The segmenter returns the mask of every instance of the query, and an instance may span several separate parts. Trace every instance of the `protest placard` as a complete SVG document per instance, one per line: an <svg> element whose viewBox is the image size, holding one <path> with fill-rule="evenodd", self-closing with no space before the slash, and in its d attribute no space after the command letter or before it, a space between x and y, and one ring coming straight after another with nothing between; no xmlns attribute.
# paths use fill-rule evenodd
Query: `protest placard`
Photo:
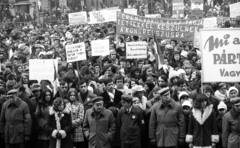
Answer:
<svg viewBox="0 0 240 148"><path fill-rule="evenodd" d="M200 47L202 55L202 80L204 83L219 82L240 82L240 55L239 51L240 47L240 29L238 28L226 29L220 28L222 29L204 29L200 30Z"/></svg>
<svg viewBox="0 0 240 148"><path fill-rule="evenodd" d="M217 17L217 23L219 28L223 26L224 26L225 22L227 21L231 22L229 23L234 26L236 23L236 18L224 17Z"/></svg>
<svg viewBox="0 0 240 148"><path fill-rule="evenodd" d="M135 15L137 15L137 9L124 9L124 13Z"/></svg>
<svg viewBox="0 0 240 148"><path fill-rule="evenodd" d="M173 3L172 10L172 17L175 18L179 18L184 16L184 4L183 0L173 0L172 3Z"/></svg>
<svg viewBox="0 0 240 148"><path fill-rule="evenodd" d="M203 24L203 28L206 29L207 29L217 28L217 17L214 17L210 18L204 18Z"/></svg>
<svg viewBox="0 0 240 148"><path fill-rule="evenodd" d="M194 34L194 38L193 42L194 44L194 48L200 48L200 32L199 31L195 31Z"/></svg>
<svg viewBox="0 0 240 148"><path fill-rule="evenodd" d="M174 19L153 18L149 18L141 16L137 16L120 12L117 12L117 33L120 34L134 35L138 36L149 37L153 37L154 32L155 33L157 38L166 39L187 40L192 40L194 36L194 31L199 29L203 27L203 21L201 20L194 20Z"/></svg>
<svg viewBox="0 0 240 148"><path fill-rule="evenodd" d="M54 59L43 59L45 60L39 59L30 59L29 62L29 80L38 80L38 81L42 80L46 80L53 81L54 79L54 70L58 68L57 66L58 61ZM54 65L55 63L55 67L54 69Z"/></svg>
<svg viewBox="0 0 240 148"><path fill-rule="evenodd" d="M89 12L90 19L89 24L95 24L109 22L115 22L116 20L116 12L121 10L119 9L112 9L108 10L104 10L96 11Z"/></svg>
<svg viewBox="0 0 240 148"><path fill-rule="evenodd" d="M109 45L109 39L104 39L106 40L95 40L91 41L92 51L92 56L105 56L110 54Z"/></svg>
<svg viewBox="0 0 240 148"><path fill-rule="evenodd" d="M87 14L84 10L83 12L69 13L68 15L69 21L69 25L75 25L84 24L88 22L87 15Z"/></svg>
<svg viewBox="0 0 240 148"><path fill-rule="evenodd" d="M150 18L161 18L161 14L146 14L145 17Z"/></svg>
<svg viewBox="0 0 240 148"><path fill-rule="evenodd" d="M202 17L203 15L203 0L191 0L191 13L192 11L191 15L193 16Z"/></svg>
<svg viewBox="0 0 240 148"><path fill-rule="evenodd" d="M240 2L232 4L229 5L230 11L230 17L233 18L237 18L235 17L240 16Z"/></svg>
<svg viewBox="0 0 240 148"><path fill-rule="evenodd" d="M66 55L68 64L70 62L74 62L84 60L86 60L86 56L85 45L84 43L76 43L78 44L67 45L66 48Z"/></svg>
<svg viewBox="0 0 240 148"><path fill-rule="evenodd" d="M147 43L145 42L127 42L126 45L126 58L129 59L140 59L145 58L146 60L147 56Z"/></svg>

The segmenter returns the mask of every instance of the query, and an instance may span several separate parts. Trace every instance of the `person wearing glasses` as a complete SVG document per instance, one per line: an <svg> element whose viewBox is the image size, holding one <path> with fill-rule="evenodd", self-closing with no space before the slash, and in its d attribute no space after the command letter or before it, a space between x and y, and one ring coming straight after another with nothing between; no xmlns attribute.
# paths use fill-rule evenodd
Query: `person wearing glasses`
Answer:
<svg viewBox="0 0 240 148"><path fill-rule="evenodd" d="M227 84L225 83L220 83L218 86L218 90L215 91L214 96L215 96L217 100L221 101L225 101L227 98Z"/></svg>
<svg viewBox="0 0 240 148"><path fill-rule="evenodd" d="M165 87L158 92L161 97L161 100L156 103L152 108L151 113L149 125L149 138L152 145L157 145L157 147L164 148L177 148L178 145L182 145L184 144L185 134L185 124L183 112L182 108L180 104L176 102L171 98L170 89L169 87Z"/></svg>
<svg viewBox="0 0 240 148"><path fill-rule="evenodd" d="M31 122L32 122L30 114L28 105L18 97L18 91L17 89L13 89L9 91L8 90L7 96L8 100L3 104L0 119L0 133L1 137L5 139L5 144L6 148L13 148L11 147L18 148L24 148L24 144L25 142L30 140L31 130Z"/></svg>

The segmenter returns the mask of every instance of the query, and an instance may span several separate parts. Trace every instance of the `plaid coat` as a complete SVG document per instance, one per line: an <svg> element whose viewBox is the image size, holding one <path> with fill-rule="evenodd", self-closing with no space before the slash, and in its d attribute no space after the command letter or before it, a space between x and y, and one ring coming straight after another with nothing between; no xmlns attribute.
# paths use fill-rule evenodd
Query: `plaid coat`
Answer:
<svg viewBox="0 0 240 148"><path fill-rule="evenodd" d="M84 115L84 109L83 105L79 102L76 101L72 103L73 104L69 103L67 105L68 109L71 111L72 121L72 125L74 129L74 130L72 134L72 138L73 142L80 142L84 141L83 131L82 130L82 126Z"/></svg>

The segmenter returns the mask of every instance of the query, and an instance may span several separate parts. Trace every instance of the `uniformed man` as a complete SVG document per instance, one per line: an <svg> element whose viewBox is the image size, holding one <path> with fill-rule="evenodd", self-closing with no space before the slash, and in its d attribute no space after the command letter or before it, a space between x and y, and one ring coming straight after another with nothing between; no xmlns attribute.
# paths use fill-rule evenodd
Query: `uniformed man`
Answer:
<svg viewBox="0 0 240 148"><path fill-rule="evenodd" d="M8 91L7 96L8 99L3 105L0 118L0 132L1 136L5 139L6 148L24 148L24 142L28 141L30 139L31 129L31 117L29 112L29 108L27 104L19 98L18 97L18 92L17 88L12 90Z"/></svg>
<svg viewBox="0 0 240 148"><path fill-rule="evenodd" d="M140 107L133 105L133 97L129 95L122 95L121 99L123 107L120 110L117 119L117 129L121 130L120 131L120 137L122 148L141 148L141 138L142 134L144 131L144 122L142 109Z"/></svg>

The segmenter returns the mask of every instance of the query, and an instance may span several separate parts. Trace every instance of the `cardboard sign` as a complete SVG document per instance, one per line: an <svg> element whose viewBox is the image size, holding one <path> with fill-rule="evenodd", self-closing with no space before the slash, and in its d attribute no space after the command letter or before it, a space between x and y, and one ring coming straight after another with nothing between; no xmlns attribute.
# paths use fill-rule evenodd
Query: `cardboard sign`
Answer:
<svg viewBox="0 0 240 148"><path fill-rule="evenodd" d="M212 17L214 18L204 18L203 24L203 28L206 29L210 29L217 28L217 17Z"/></svg>
<svg viewBox="0 0 240 148"><path fill-rule="evenodd" d="M233 18L237 18L235 17L240 16L240 8L239 10L240 6L240 2L232 4L229 5L230 9L230 17Z"/></svg>
<svg viewBox="0 0 240 148"><path fill-rule="evenodd" d="M203 16L203 0L192 0L191 3L191 8L192 14L190 15L194 16L201 17Z"/></svg>
<svg viewBox="0 0 240 148"><path fill-rule="evenodd" d="M78 44L67 45L66 48L66 55L68 64L70 62L74 62L84 60L86 60L86 56L85 45L84 43L76 43Z"/></svg>
<svg viewBox="0 0 240 148"><path fill-rule="evenodd" d="M179 18L184 16L184 1L182 0L173 0L172 3L173 1L172 12L173 15L171 16L174 18Z"/></svg>
<svg viewBox="0 0 240 148"><path fill-rule="evenodd" d="M111 10L107 10L95 11L89 12L90 20L89 24L95 24L109 22L115 22L116 20L116 12L121 10L119 9L115 9Z"/></svg>
<svg viewBox="0 0 240 148"><path fill-rule="evenodd" d="M87 18L87 14L85 11L83 12L69 13L68 15L69 21L69 25L75 25L84 24L88 22Z"/></svg>
<svg viewBox="0 0 240 148"><path fill-rule="evenodd" d="M202 52L202 80L204 83L219 82L231 82L233 83L240 82L240 55L239 51L240 47L240 29L238 28L226 29L220 28L222 29L206 29L200 30L200 49L202 49L201 54Z"/></svg>
<svg viewBox="0 0 240 148"><path fill-rule="evenodd" d="M127 42L126 45L126 58L129 59L142 59L142 58L146 59L147 57L147 45L149 45L145 42Z"/></svg>
<svg viewBox="0 0 240 148"><path fill-rule="evenodd" d="M155 33L157 38L166 39L187 40L193 40L195 30L198 30L203 27L202 22L202 20L193 20L173 19L153 18L149 18L141 16L137 16L124 13L120 12L117 12L117 33L119 34L123 34L139 36L148 37L153 37L154 32Z"/></svg>
<svg viewBox="0 0 240 148"><path fill-rule="evenodd" d="M30 59L29 62L29 80L39 80L37 81L46 80L53 81L54 79L54 70L56 67L56 72L57 70L58 61L54 59L43 59L45 60L39 59ZM55 63L55 67L54 69L54 65Z"/></svg>
<svg viewBox="0 0 240 148"><path fill-rule="evenodd" d="M124 13L135 15L137 15L137 9L124 9Z"/></svg>
<svg viewBox="0 0 240 148"><path fill-rule="evenodd" d="M92 56L105 56L110 54L110 50L108 49L110 49L109 44L110 44L109 39L104 39L106 40L95 40L91 41L92 51Z"/></svg>

